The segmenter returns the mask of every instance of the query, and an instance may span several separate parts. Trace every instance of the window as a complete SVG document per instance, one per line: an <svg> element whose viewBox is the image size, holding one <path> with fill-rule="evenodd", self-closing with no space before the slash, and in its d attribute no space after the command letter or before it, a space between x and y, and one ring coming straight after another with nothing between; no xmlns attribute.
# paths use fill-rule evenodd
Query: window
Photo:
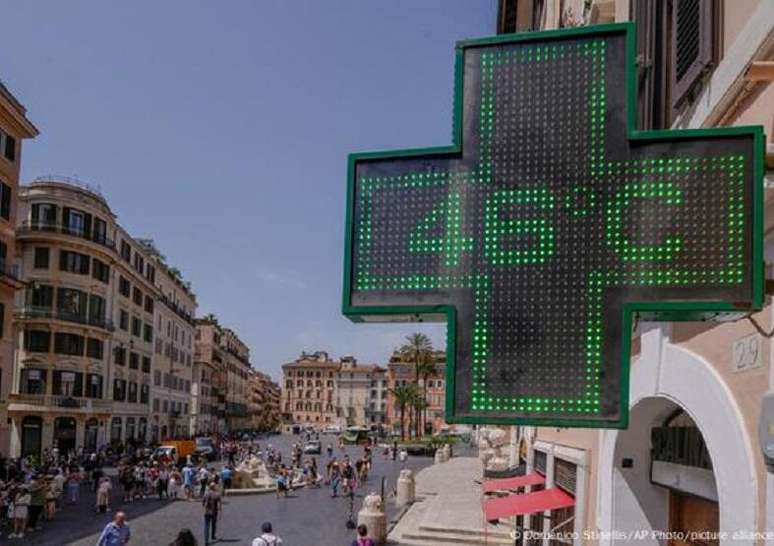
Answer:
<svg viewBox="0 0 774 546"><path fill-rule="evenodd" d="M104 350L104 344L101 340L93 338L87 338L87 355L88 357L101 360L103 358Z"/></svg>
<svg viewBox="0 0 774 546"><path fill-rule="evenodd" d="M154 412L158 412L159 410L159 399L154 399L153 402L153 410Z"/></svg>
<svg viewBox="0 0 774 546"><path fill-rule="evenodd" d="M120 275L119 280L119 292L122 296L126 297L130 297L131 289L131 285L128 279Z"/></svg>
<svg viewBox="0 0 774 546"><path fill-rule="evenodd" d="M132 335L138 337L142 336L141 328L142 324L139 318L133 317L132 320Z"/></svg>
<svg viewBox="0 0 774 546"><path fill-rule="evenodd" d="M133 300L136 305L140 305L140 307L143 303L143 294L141 290L137 287L135 286L133 289Z"/></svg>
<svg viewBox="0 0 774 546"><path fill-rule="evenodd" d="M113 392L113 401L126 401L126 393L127 381L122 379L114 379Z"/></svg>
<svg viewBox="0 0 774 546"><path fill-rule="evenodd" d="M153 330L151 325L147 324L145 324L143 328L143 337L146 342L152 342L153 338Z"/></svg>
<svg viewBox="0 0 774 546"><path fill-rule="evenodd" d="M92 268L92 277L108 285L109 281L110 269L108 265L97 259L93 259Z"/></svg>
<svg viewBox="0 0 774 546"><path fill-rule="evenodd" d="M34 269L49 269L49 247L35 247L34 252Z"/></svg>
<svg viewBox="0 0 774 546"><path fill-rule="evenodd" d="M114 362L116 365L125 366L126 362L126 349L123 347L116 347L114 350Z"/></svg>
<svg viewBox="0 0 774 546"><path fill-rule="evenodd" d="M14 137L8 134L4 131L0 129L0 150L2 153L4 158L11 162L14 162L16 158L16 141Z"/></svg>
<svg viewBox="0 0 774 546"><path fill-rule="evenodd" d="M153 299L149 296L145 294L145 300L144 307L145 311L152 314L154 310L154 303Z"/></svg>
<svg viewBox="0 0 774 546"><path fill-rule="evenodd" d="M89 274L90 267L90 260L89 256L75 252L63 250L60 250L60 270L80 274Z"/></svg>
<svg viewBox="0 0 774 546"><path fill-rule="evenodd" d="M151 264L147 264L146 272L145 276L152 284L155 283L155 268Z"/></svg>
<svg viewBox="0 0 774 546"><path fill-rule="evenodd" d="M87 294L79 290L59 287L57 290L57 307L58 315L66 320L74 320L81 321L86 319Z"/></svg>
<svg viewBox="0 0 774 546"><path fill-rule="evenodd" d="M131 403L137 403L138 399L138 385L134 382L130 382L128 386L128 397L127 401Z"/></svg>
<svg viewBox="0 0 774 546"><path fill-rule="evenodd" d="M37 203L32 205L31 210L31 224L33 229L44 229L56 226L57 220L57 206L49 203Z"/></svg>
<svg viewBox="0 0 774 546"><path fill-rule="evenodd" d="M76 356L83 356L84 352L84 337L74 334L57 332L54 337L54 353Z"/></svg>
<svg viewBox="0 0 774 546"><path fill-rule="evenodd" d="M105 325L106 309L105 299L100 296L92 293L89 297L89 320L90 324L101 325Z"/></svg>
<svg viewBox="0 0 774 546"><path fill-rule="evenodd" d="M24 368L21 372L21 378L20 389L23 394L46 394L46 388L47 370L38 369Z"/></svg>
<svg viewBox="0 0 774 546"><path fill-rule="evenodd" d="M24 347L27 352L42 352L46 353L49 352L51 339L51 332L36 330L26 330L24 333Z"/></svg>
<svg viewBox="0 0 774 546"><path fill-rule="evenodd" d="M696 97L711 68L716 65L720 57L721 29L719 0L656 2L645 0L634 0L632 4L632 18L636 25L637 81L637 101L638 129L662 129L670 127L677 113Z"/></svg>
<svg viewBox="0 0 774 546"><path fill-rule="evenodd" d="M168 400L165 399L163 402L163 412L166 413L169 411L169 405Z"/></svg>
<svg viewBox="0 0 774 546"><path fill-rule="evenodd" d="M94 241L103 244L107 244L107 226L105 221L99 218L94 217L93 232L92 236Z"/></svg>
<svg viewBox="0 0 774 546"><path fill-rule="evenodd" d="M131 262L131 246L123 239L120 246L120 254L122 258L127 262Z"/></svg>
<svg viewBox="0 0 774 546"><path fill-rule="evenodd" d="M4 183L0 183L0 217L6 220L10 221L12 191L10 187Z"/></svg>
<svg viewBox="0 0 774 546"><path fill-rule="evenodd" d="M144 259L139 253L135 252L134 259L134 268L138 273L143 274L145 269L144 264Z"/></svg>
<svg viewBox="0 0 774 546"><path fill-rule="evenodd" d="M135 370L139 369L139 354L135 352L130 352L129 359L129 365L130 369L134 369Z"/></svg>
<svg viewBox="0 0 774 546"><path fill-rule="evenodd" d="M154 379L154 386L160 386L161 384L161 374L160 370L155 370L153 375Z"/></svg>
<svg viewBox="0 0 774 546"><path fill-rule="evenodd" d="M128 312L122 309L119 312L119 328L125 331L129 331L128 330L129 315Z"/></svg>
<svg viewBox="0 0 774 546"><path fill-rule="evenodd" d="M79 373L67 371L57 371L59 370L53 372L52 392L54 395L58 395L70 397L78 397L82 396L83 385L82 384L83 377L82 373Z"/></svg>
<svg viewBox="0 0 774 546"><path fill-rule="evenodd" d="M151 361L150 357L144 356L142 358L142 371L145 373L150 373L151 369Z"/></svg>
<svg viewBox="0 0 774 546"><path fill-rule="evenodd" d="M92 216L80 210L63 207L63 231L79 236L89 238L91 237L91 230Z"/></svg>
<svg viewBox="0 0 774 546"><path fill-rule="evenodd" d="M39 284L34 286L32 289L28 289L27 298L28 305L39 308L53 308L54 290L52 286Z"/></svg>
<svg viewBox="0 0 774 546"><path fill-rule="evenodd" d="M140 403L144 404L148 404L149 400L149 392L150 390L148 385L141 385L140 392Z"/></svg>
<svg viewBox="0 0 774 546"><path fill-rule="evenodd" d="M87 379L85 396L91 398L98 399L102 399L102 393L103 379L101 375L95 374L88 374Z"/></svg>

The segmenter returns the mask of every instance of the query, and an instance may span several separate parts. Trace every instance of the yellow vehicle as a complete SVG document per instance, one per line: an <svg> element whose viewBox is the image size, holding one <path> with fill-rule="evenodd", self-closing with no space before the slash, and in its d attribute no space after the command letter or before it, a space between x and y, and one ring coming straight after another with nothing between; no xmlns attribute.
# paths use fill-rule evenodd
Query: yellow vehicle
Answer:
<svg viewBox="0 0 774 546"><path fill-rule="evenodd" d="M153 458L157 460L166 460L175 463L185 463L189 456L193 457L197 446L193 440L186 440L164 439L156 449L153 454Z"/></svg>

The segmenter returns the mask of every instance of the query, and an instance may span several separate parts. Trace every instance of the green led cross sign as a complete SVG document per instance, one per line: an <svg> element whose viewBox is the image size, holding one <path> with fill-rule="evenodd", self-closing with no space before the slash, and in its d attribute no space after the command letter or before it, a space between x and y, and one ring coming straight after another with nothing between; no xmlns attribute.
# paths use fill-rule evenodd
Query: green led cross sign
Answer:
<svg viewBox="0 0 774 546"><path fill-rule="evenodd" d="M629 367L634 317L650 320L701 320L738 317L763 305L762 225L763 135L761 127L645 132L635 130L636 104L633 28L627 24L495 37L457 45L453 143L451 147L356 154L350 155L343 312L358 321L447 321L448 343L446 418L448 422L607 427L627 427Z"/></svg>

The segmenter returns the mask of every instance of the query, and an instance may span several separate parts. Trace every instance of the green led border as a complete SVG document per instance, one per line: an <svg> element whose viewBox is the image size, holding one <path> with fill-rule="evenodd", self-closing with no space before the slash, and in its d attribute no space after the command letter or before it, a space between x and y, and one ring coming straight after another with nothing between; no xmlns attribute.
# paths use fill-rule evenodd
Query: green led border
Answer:
<svg viewBox="0 0 774 546"><path fill-rule="evenodd" d="M628 425L629 376L633 314L641 313L652 319L671 320L698 320L723 315L737 315L763 307L763 178L764 134L761 126L686 130L636 131L636 85L634 24L622 23L553 31L498 36L458 43L456 49L453 142L452 146L349 154L344 273L343 314L356 322L365 317L384 318L388 315L406 315L421 318L445 317L447 324L447 376L446 419L448 423L506 424L624 428ZM469 48L527 41L535 41L565 37L581 37L624 32L626 41L627 103L627 132L630 140L673 140L720 136L752 136L754 143L752 212L751 263L760 265L752 269L752 301L743 303L715 302L628 302L624 304L624 323L621 360L621 419L594 421L545 417L509 418L454 414L456 327L456 309L451 305L415 306L354 307L351 304L353 219L356 162L363 160L425 156L456 158L461 156L464 49ZM439 282L438 286L472 288L477 302L474 329L473 393L482 387L477 383L486 349L480 343L479 302L488 298L488 281L484 275L468 274L455 276L426 276L414 275L382 280L394 288L412 289L425 282ZM624 284L679 285L681 276L687 281L704 274L698 271L677 271L670 276L668 272L592 273L588 281L600 299L604 288ZM592 155L592 174L605 175L617 171L652 174L692 167L680 164L680 158L667 160L667 166L653 160L609 162L596 162ZM480 162L477 171L461 174L437 173L394 177L408 185L432 185L463 182L484 183L491 167ZM578 411L569 407L577 402L562 401L565 405L556 405L547 399L501 399L488 400L489 408L472 411L543 410L544 403L553 406L546 411ZM598 356L600 338L595 335L601 327L601 306L590 302L587 329L587 353L590 358ZM598 383L594 372L587 387L587 396L598 395ZM488 122L481 117L482 144L491 131L491 115ZM482 55L482 70L491 69L489 56L508 56L497 52ZM720 271L718 281L735 282L739 274ZM721 157L709 161L729 161L730 165L720 165L734 174L733 158ZM481 111L491 106L484 92L482 83ZM604 135L598 138L592 137L603 149ZM371 190L386 182L396 182L392 179L376 182ZM368 284L372 279L360 277L357 282ZM590 414L588 405L578 413ZM728 221L734 222L732 210ZM604 91L600 108L604 108Z"/></svg>

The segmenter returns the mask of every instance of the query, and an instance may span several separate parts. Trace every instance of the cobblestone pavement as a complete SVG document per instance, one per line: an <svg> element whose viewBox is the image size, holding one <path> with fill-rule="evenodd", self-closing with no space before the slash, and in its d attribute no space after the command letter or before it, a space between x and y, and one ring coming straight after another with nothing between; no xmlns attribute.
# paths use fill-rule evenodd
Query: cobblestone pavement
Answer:
<svg viewBox="0 0 774 546"><path fill-rule="evenodd" d="M218 525L219 544L250 545L253 538L259 535L261 522L271 521L277 534L283 538L285 546L299 545L348 546L355 534L345 527L348 499L330 497L330 490L324 487L320 489L304 489L296 491L293 497L277 499L274 494L226 497ZM182 501L171 502L148 499L125 505L121 504L120 487L115 484L112 508L125 510L131 528L133 545L168 545L182 528L191 528L201 546L203 542L203 519L201 506L198 502ZM24 540L8 540L4 537L0 538L0 544L40 545L50 546L68 544L80 546L95 546L100 531L112 516L108 514L93 514L94 496L84 493L78 506L66 506L53 522L45 522L42 530L28 534ZM380 490L382 476L388 498L388 518L395 514L390 496L401 468L420 469L432 463L430 458L410 457L405 464L388 460L377 450L374 457L375 465L366 487L362 488L354 500L355 517L362 504L364 493ZM262 447L267 442L282 451L284 460L289 460L289 448L295 437L275 436L261 442ZM351 447L346 449L352 458L362 452L360 448ZM324 454L318 457L318 464L323 467L328 457ZM324 444L336 441L334 436L324 436Z"/></svg>

